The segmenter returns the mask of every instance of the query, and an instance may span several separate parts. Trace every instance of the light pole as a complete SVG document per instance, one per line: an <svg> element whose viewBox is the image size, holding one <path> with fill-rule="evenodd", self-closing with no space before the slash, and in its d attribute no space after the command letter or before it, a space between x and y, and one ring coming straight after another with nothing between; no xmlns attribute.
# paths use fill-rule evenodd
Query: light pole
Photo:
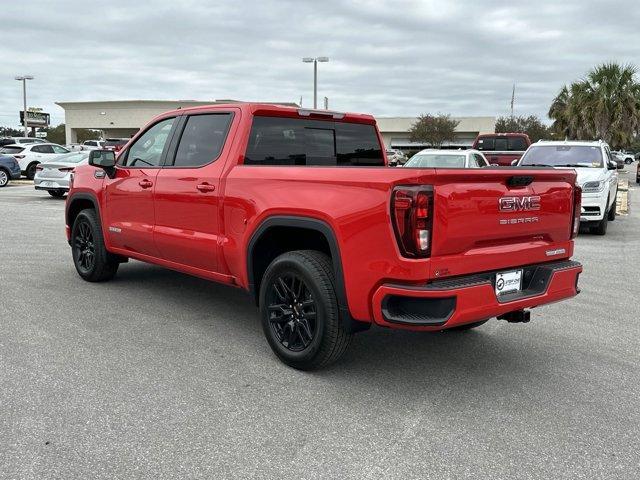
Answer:
<svg viewBox="0 0 640 480"><path fill-rule="evenodd" d="M26 90L26 80L34 80L34 77L29 75L23 76L16 76L14 80L22 81L23 85L23 118L25 137L28 137L27 111Z"/></svg>
<svg viewBox="0 0 640 480"><path fill-rule="evenodd" d="M317 63L320 62L324 63L329 61L328 57L305 57L301 60L305 63L314 63L314 97L313 108L317 110Z"/></svg>

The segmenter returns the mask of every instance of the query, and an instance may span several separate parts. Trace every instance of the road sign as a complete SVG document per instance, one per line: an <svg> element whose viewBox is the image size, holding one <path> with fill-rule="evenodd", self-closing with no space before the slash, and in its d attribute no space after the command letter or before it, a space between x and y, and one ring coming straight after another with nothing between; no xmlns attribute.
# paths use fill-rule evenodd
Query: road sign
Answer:
<svg viewBox="0 0 640 480"><path fill-rule="evenodd" d="M27 110L27 127L42 127L46 128L49 127L50 114L42 112ZM24 126L24 112L21 110L19 114L20 118L20 124Z"/></svg>

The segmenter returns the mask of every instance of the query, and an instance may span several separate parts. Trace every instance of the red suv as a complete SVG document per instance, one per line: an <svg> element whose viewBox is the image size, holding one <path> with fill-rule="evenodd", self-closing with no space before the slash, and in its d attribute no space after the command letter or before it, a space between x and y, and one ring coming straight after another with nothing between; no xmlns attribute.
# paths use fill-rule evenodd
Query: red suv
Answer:
<svg viewBox="0 0 640 480"><path fill-rule="evenodd" d="M511 322L529 321L529 308L576 296L580 264L570 259L580 217L580 194L574 171L548 168L480 169L386 168L384 146L373 116L258 104L235 104L175 110L159 116L133 138L116 157L112 151L92 150L89 165L77 166L66 206L66 226L75 268L83 279L94 282L112 279L122 262L136 259L247 290L259 308L264 333L275 354L287 364L300 369L318 368L336 360L345 350L354 333L375 324L383 327L426 331L476 328L495 316Z"/></svg>

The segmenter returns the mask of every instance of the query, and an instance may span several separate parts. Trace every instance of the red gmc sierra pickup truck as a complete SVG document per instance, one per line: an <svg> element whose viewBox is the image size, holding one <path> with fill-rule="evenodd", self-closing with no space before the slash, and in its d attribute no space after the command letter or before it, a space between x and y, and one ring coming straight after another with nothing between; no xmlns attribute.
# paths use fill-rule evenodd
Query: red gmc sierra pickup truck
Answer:
<svg viewBox="0 0 640 480"><path fill-rule="evenodd" d="M66 206L66 229L76 270L87 282L112 279L121 263L133 258L247 290L258 305L264 332L273 351L285 363L301 370L328 365L344 352L353 334L372 325L413 330L470 329L494 317L513 322L528 321L530 308L576 296L581 264L570 260L580 217L580 192L574 171L543 168L424 169L420 168L387 168L383 143L373 116L258 104L235 104L180 109L160 115L147 125L116 155L111 151L92 151L89 164L76 168Z"/></svg>

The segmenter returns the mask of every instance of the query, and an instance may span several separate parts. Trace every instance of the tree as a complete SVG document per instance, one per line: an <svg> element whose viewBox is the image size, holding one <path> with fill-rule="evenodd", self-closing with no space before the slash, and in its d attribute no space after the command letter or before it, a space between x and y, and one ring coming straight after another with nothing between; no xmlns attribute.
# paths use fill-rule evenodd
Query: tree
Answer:
<svg viewBox="0 0 640 480"><path fill-rule="evenodd" d="M47 129L47 141L54 143L62 144L66 143L65 128L65 124L60 124L55 127ZM87 140L93 140L101 138L101 133L99 130L85 129L77 129L76 132L77 141L81 143Z"/></svg>
<svg viewBox="0 0 640 480"><path fill-rule="evenodd" d="M531 115L527 116L505 117L499 117L496 122L495 129L496 133L506 133L511 132L524 133L528 135L532 142L535 142L541 139L548 138L550 137L550 132L548 127L535 115Z"/></svg>
<svg viewBox="0 0 640 480"><path fill-rule="evenodd" d="M629 146L640 128L640 84L635 80L636 68L632 65L622 65L614 63L598 65L587 74L585 78L562 88L551 104L548 115L554 122L552 127L555 132L572 139L603 139L616 148L623 148Z"/></svg>
<svg viewBox="0 0 640 480"><path fill-rule="evenodd" d="M425 143L435 147L440 147L446 141L450 141L454 140L455 134L455 130L459 123L459 121L451 119L450 115L438 114L439 115L424 114L419 116L417 120L412 126L410 130L410 141L413 142Z"/></svg>
<svg viewBox="0 0 640 480"><path fill-rule="evenodd" d="M10 127L0 127L0 138L5 137L19 137L24 136L24 130L22 129L17 129Z"/></svg>

